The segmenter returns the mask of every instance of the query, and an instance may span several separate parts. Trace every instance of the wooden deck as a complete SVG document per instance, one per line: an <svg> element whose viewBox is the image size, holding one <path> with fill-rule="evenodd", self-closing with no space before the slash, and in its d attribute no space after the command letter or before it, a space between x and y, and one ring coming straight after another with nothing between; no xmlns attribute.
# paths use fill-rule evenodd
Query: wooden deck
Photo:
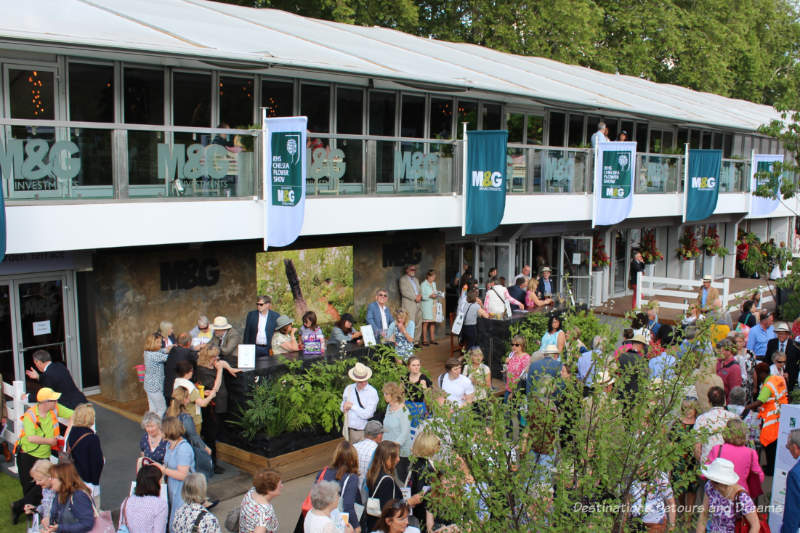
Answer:
<svg viewBox="0 0 800 533"><path fill-rule="evenodd" d="M730 282L730 294L729 307L740 308L742 303L758 288L767 288L767 281L760 279L738 278L728 278ZM633 303L632 290L622 297L611 298L602 305L592 308L596 312L612 316L623 317L633 309ZM680 320L683 311L661 307L659 311L659 318L663 323L673 324ZM677 303L682 303L681 299L673 297L659 296L659 300ZM775 311L775 304L774 300L763 302L762 307ZM737 320L739 314L738 310L731 312L732 319ZM775 292L774 281L769 284ZM769 300L766 294L763 298ZM664 287L678 289L678 287Z"/></svg>

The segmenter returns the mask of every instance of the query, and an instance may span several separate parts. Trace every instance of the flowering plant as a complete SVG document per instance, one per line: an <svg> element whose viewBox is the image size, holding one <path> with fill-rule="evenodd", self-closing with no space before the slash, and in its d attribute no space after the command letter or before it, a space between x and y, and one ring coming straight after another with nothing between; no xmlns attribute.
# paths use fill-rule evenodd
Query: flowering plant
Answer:
<svg viewBox="0 0 800 533"><path fill-rule="evenodd" d="M676 250L678 257L685 260L689 260L699 256L701 253L697 243L697 238L692 227L685 228L683 233L679 240L679 248Z"/></svg>
<svg viewBox="0 0 800 533"><path fill-rule="evenodd" d="M592 268L598 269L610 265L610 259L605 250L605 246L602 238L594 235L593 241L592 264Z"/></svg>
<svg viewBox="0 0 800 533"><path fill-rule="evenodd" d="M711 256L715 255L721 257L728 255L728 250L720 245L720 238L716 229L712 227L706 230L702 240L702 246L706 255Z"/></svg>
<svg viewBox="0 0 800 533"><path fill-rule="evenodd" d="M643 230L639 249L646 264L652 264L659 260L663 260L664 258L663 254L657 249L655 231L651 229L652 230Z"/></svg>

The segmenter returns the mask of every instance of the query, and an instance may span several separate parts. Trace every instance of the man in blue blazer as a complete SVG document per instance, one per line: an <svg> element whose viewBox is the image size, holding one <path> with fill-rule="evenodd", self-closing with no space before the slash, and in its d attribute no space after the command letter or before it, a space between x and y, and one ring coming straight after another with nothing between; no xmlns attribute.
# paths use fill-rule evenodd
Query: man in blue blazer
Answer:
<svg viewBox="0 0 800 533"><path fill-rule="evenodd" d="M377 342L382 343L387 335L388 328L394 321L387 304L388 298L388 291L385 289L379 289L376 293L376 300L368 305L366 316L366 321L372 328Z"/></svg>
<svg viewBox="0 0 800 533"><path fill-rule="evenodd" d="M272 338L279 313L271 309L272 302L269 296L264 295L257 298L257 310L251 311L247 314L243 338L243 344L256 344L256 357L269 356Z"/></svg>
<svg viewBox="0 0 800 533"><path fill-rule="evenodd" d="M26 371L26 375L31 379L37 380L42 387L48 387L61 394L59 401L60 404L70 409L74 409L77 405L88 402L86 398L76 385L69 371L64 364L52 361L50 353L45 350L37 350L32 356L34 367Z"/></svg>
<svg viewBox="0 0 800 533"><path fill-rule="evenodd" d="M800 528L800 461L797 461L793 467L789 472L787 477L783 521L780 533L797 533ZM786 446L794 459L800 458L800 429L792 429L788 436Z"/></svg>

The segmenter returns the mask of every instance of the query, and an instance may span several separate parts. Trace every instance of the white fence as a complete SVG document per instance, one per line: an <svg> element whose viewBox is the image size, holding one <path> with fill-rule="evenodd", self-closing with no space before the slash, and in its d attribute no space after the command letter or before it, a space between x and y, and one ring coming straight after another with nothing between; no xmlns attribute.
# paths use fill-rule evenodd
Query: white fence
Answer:
<svg viewBox="0 0 800 533"><path fill-rule="evenodd" d="M11 384L2 382L2 392L6 398L7 422L2 434L0 434L0 439L8 442L13 445L16 441L22 428L21 419L29 405L26 401L27 397L25 390L25 385L24 381L13 381Z"/></svg>
<svg viewBox="0 0 800 533"><path fill-rule="evenodd" d="M645 276L641 271L637 275L636 309L640 309L642 305L649 303L655 297L664 296L682 299L682 302L658 301L661 308L677 309L686 312L690 304L695 302L699 291L692 289L684 291L683 286L700 287L704 284L702 280L692 280L654 276ZM720 294L723 309L727 309L731 297L729 285L730 279L726 278L721 282L712 282L710 286L720 289ZM655 283L667 288L654 288ZM681 287L679 288L669 288L670 287Z"/></svg>

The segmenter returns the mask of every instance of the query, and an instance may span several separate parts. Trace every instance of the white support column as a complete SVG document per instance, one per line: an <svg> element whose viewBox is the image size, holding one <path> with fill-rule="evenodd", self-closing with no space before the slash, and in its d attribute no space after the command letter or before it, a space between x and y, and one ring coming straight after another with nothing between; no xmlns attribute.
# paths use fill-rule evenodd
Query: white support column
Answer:
<svg viewBox="0 0 800 533"><path fill-rule="evenodd" d="M636 294L635 309L640 309L641 305L643 285L643 274L640 270L637 274L637 279L636 288L637 286Z"/></svg>

